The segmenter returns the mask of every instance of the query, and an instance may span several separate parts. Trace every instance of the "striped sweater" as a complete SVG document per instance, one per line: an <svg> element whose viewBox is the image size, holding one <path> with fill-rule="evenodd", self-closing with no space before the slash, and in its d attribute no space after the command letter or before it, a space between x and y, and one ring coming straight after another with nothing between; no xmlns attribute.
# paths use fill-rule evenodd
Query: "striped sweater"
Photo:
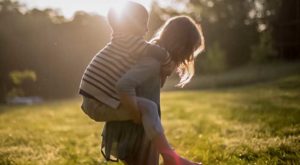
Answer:
<svg viewBox="0 0 300 165"><path fill-rule="evenodd" d="M85 96L91 97L115 109L119 106L120 102L119 96L116 89L116 85L119 79L137 62L138 58L144 54L146 50L150 43L146 42L143 38L139 36L128 35L117 33L113 33L111 42L109 43L95 55L89 64L86 68L81 80L79 93ZM162 64L163 65L169 64L171 60L167 55Z"/></svg>

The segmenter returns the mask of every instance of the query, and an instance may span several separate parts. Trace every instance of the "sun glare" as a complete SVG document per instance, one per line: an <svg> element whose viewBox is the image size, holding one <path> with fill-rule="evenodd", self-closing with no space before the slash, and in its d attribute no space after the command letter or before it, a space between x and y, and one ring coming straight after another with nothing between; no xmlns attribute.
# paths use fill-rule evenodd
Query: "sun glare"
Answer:
<svg viewBox="0 0 300 165"><path fill-rule="evenodd" d="M116 1L118 2L113 4L109 7L112 7L116 12L118 17L119 17L125 12L126 8L126 1Z"/></svg>
<svg viewBox="0 0 300 165"><path fill-rule="evenodd" d="M64 16L68 17L66 18L71 18L76 11L84 11L98 14L102 15L106 15L109 8L111 7L115 7L117 11L123 11L126 0L88 0L90 1L82 0L72 0L72 4L70 5L69 1L55 0L18 0L22 3L26 4L27 7L31 9L34 8L44 9L47 8L52 8L60 10ZM137 2L141 4L147 8L149 11L151 4L152 0L130 0L136 2Z"/></svg>

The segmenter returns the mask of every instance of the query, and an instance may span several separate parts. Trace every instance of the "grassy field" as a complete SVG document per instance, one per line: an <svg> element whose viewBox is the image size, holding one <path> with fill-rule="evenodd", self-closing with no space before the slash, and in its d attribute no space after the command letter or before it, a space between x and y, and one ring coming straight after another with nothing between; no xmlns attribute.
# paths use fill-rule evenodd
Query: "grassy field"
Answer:
<svg viewBox="0 0 300 165"><path fill-rule="evenodd" d="M247 86L205 90L176 91L164 92L162 96L162 118L166 133L176 151L186 157L196 161L201 161L205 164L227 164L231 165L240 164L299 164L300 160L300 74L295 74L272 82L258 83ZM117 164L115 163L105 163L99 150L100 140L100 131L103 125L90 121L80 110L80 99L74 99L45 103L40 105L26 106L0 106L0 164L19 164L23 165L40 164L62 165L67 164Z"/></svg>

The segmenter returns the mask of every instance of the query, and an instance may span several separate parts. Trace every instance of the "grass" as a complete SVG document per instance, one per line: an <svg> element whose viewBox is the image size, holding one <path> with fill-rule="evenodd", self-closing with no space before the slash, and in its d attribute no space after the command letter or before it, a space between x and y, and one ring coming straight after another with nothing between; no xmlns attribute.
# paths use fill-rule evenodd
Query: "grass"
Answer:
<svg viewBox="0 0 300 165"><path fill-rule="evenodd" d="M244 86L218 89L179 91L162 92L162 118L166 133L171 143L178 153L195 161L201 161L205 164L242 164L298 164L300 160L300 74L296 74L274 81ZM103 125L91 121L80 111L80 98L53 102L29 106L0 106L0 165L16 164L20 165L43 164L59 165L64 164L85 164L89 165L100 164L117 164L115 163L105 163L99 151L100 141L100 131Z"/></svg>
<svg viewBox="0 0 300 165"><path fill-rule="evenodd" d="M253 83L273 81L275 79L299 73L300 67L300 61L285 62L275 61L272 62L265 63L259 64L250 64L246 65L233 69L219 73L211 74L213 73L207 74L201 74L196 78L195 78L184 88L189 90L194 89L222 88L227 87L232 87L253 84ZM174 73L164 86L164 91L175 90L174 85L178 83L178 77Z"/></svg>

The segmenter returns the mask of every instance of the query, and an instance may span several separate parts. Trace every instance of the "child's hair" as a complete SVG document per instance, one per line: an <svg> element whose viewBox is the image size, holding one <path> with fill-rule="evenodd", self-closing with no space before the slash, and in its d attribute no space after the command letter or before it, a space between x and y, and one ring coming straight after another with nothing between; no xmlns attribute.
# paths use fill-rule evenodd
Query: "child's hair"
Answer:
<svg viewBox="0 0 300 165"><path fill-rule="evenodd" d="M204 38L200 24L198 24L191 18L187 16L178 16L171 18L167 21L158 32L152 41L164 48L170 53L171 59L177 67L177 72L180 78L180 82L176 85L182 87L190 81L194 74L194 61L197 55L201 53L204 49Z"/></svg>
<svg viewBox="0 0 300 165"><path fill-rule="evenodd" d="M109 24L114 32L134 32L142 30L140 29L145 29L146 26L147 28L148 18L149 16L147 11L145 7L138 3L130 1L126 1L123 5L122 3L122 9L115 7L111 7L108 12L107 16Z"/></svg>

